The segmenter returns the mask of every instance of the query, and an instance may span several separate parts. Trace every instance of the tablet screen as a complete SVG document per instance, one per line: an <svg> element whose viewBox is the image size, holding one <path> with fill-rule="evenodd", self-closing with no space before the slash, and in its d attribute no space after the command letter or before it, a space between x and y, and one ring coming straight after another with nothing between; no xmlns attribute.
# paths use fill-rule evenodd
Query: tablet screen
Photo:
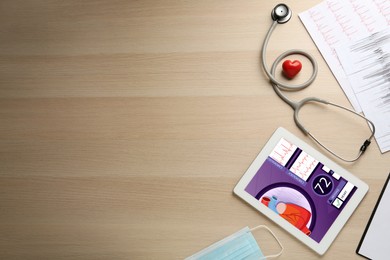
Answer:
<svg viewBox="0 0 390 260"><path fill-rule="evenodd" d="M282 137L267 158L250 181L245 189L249 194L275 212L275 216L279 215L316 242L320 242L357 189L355 185L295 145Z"/></svg>

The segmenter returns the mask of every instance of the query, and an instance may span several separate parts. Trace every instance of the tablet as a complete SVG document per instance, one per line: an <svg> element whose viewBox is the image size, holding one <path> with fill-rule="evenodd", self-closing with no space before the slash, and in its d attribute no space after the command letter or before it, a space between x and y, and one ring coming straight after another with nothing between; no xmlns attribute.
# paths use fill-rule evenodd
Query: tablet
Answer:
<svg viewBox="0 0 390 260"><path fill-rule="evenodd" d="M283 128L278 128L245 173L234 189L234 193L287 231L320 255L324 254L360 202L368 191L368 185Z"/></svg>

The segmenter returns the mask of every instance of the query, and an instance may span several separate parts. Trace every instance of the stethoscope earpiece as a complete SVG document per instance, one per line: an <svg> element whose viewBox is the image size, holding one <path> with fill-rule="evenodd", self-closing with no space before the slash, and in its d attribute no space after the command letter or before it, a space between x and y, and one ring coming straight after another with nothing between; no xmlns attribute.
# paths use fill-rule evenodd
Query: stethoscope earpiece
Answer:
<svg viewBox="0 0 390 260"><path fill-rule="evenodd" d="M288 22L291 18L292 16L292 12L290 8L287 5L283 4L279 4L275 6L271 13L271 16L273 20L278 22L280 24Z"/></svg>

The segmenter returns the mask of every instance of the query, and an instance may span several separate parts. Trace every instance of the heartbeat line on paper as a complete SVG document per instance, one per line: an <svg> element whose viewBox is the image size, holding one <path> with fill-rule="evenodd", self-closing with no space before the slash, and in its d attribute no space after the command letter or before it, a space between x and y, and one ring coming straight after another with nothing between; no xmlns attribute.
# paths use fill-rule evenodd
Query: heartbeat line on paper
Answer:
<svg viewBox="0 0 390 260"><path fill-rule="evenodd" d="M340 46L336 48L339 59L354 91L356 96L360 103L366 117L373 121L376 127L375 137L382 152L390 151L390 28L387 29L371 34L370 35ZM389 14L390 12L390 1L389 3Z"/></svg>
<svg viewBox="0 0 390 260"><path fill-rule="evenodd" d="M348 78L344 71L335 48L341 44L349 42L382 30L390 27L390 1L386 0L326 0L308 10L299 14L300 18L340 85L349 99L352 105L357 112L362 112L361 104L352 88Z"/></svg>

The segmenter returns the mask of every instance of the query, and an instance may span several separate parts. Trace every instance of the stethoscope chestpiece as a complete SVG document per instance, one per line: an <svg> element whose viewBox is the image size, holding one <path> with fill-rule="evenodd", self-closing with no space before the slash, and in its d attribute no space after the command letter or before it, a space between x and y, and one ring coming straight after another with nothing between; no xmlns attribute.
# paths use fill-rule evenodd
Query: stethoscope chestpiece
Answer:
<svg viewBox="0 0 390 260"><path fill-rule="evenodd" d="M271 13L271 16L274 21L277 21L277 23L282 24L287 22L291 19L292 15L292 12L290 8L286 5L282 3L275 6Z"/></svg>

